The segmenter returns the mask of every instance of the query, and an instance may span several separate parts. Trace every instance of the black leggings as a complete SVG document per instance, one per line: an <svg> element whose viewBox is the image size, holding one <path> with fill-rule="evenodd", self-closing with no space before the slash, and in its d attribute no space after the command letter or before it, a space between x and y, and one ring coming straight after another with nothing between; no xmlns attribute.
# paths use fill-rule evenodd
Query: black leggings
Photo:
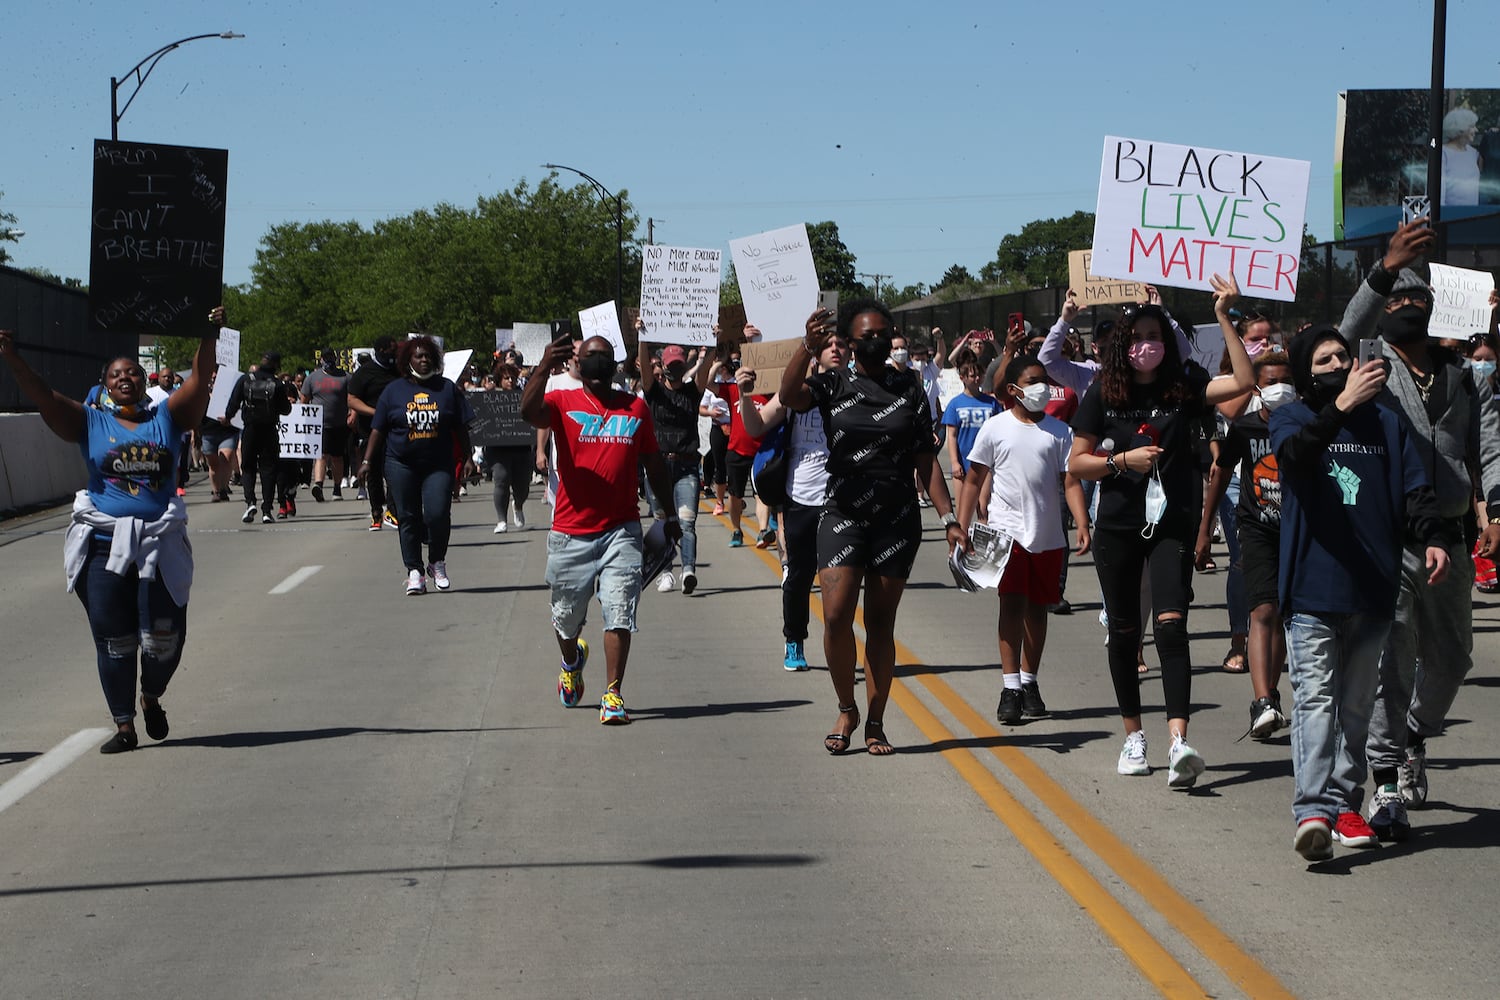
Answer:
<svg viewBox="0 0 1500 1000"><path fill-rule="evenodd" d="M781 513L781 525L785 541L786 561L782 592L783 634L787 641L802 641L807 638L810 615L810 595L817 568L817 527L822 508L805 506L788 500Z"/></svg>
<svg viewBox="0 0 1500 1000"><path fill-rule="evenodd" d="M1140 683L1137 667L1141 635L1141 583L1143 571L1149 572L1152 602L1158 617L1153 631L1161 667L1167 718L1189 718L1191 698L1191 670L1186 619L1192 595L1194 539L1186 527L1159 524L1152 538L1142 539L1139 528L1116 529L1100 525L1094 536L1094 558L1108 618L1108 662L1121 716L1129 718L1141 715ZM1160 615L1177 612L1182 618L1161 621Z"/></svg>
<svg viewBox="0 0 1500 1000"><path fill-rule="evenodd" d="M520 512L529 496L531 475L534 465L532 446L487 446L484 450L485 460L491 464L493 480L493 500L498 519L502 521L507 520L507 503L513 501L516 510Z"/></svg>
<svg viewBox="0 0 1500 1000"><path fill-rule="evenodd" d="M710 453L713 461L712 482L715 486L727 483L727 462L728 434L722 425L715 423L712 427L710 433Z"/></svg>

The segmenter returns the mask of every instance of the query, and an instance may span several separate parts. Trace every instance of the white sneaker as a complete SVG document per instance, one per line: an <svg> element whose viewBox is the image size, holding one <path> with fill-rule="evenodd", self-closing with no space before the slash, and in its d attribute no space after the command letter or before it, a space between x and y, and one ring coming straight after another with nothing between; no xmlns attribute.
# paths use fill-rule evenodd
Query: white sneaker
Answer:
<svg viewBox="0 0 1500 1000"><path fill-rule="evenodd" d="M525 517L523 511L519 508L514 509L514 524L517 530L525 529L526 525Z"/></svg>
<svg viewBox="0 0 1500 1000"><path fill-rule="evenodd" d="M459 489L459 497L468 496L467 486L462 484Z"/></svg>
<svg viewBox="0 0 1500 1000"><path fill-rule="evenodd" d="M249 524L253 522L259 512L256 506L252 505L247 507L245 512L241 519L243 523Z"/></svg>
<svg viewBox="0 0 1500 1000"><path fill-rule="evenodd" d="M438 590L443 591L450 589L451 583L447 574L445 561L435 561L427 567L427 572L433 579Z"/></svg>
<svg viewBox="0 0 1500 1000"><path fill-rule="evenodd" d="M506 533L508 529L507 524L504 520L502 520L497 522L497 523L493 530L493 534L499 534Z"/></svg>
<svg viewBox="0 0 1500 1000"><path fill-rule="evenodd" d="M1398 788L1401 796L1410 808L1422 808L1426 803L1428 792L1428 782L1426 774L1426 757L1425 746L1420 749L1406 748L1398 776Z"/></svg>
<svg viewBox="0 0 1500 1000"><path fill-rule="evenodd" d="M657 591L663 593L671 592L675 587L675 580L672 572L663 572L659 578L657 586Z"/></svg>
<svg viewBox="0 0 1500 1000"><path fill-rule="evenodd" d="M1169 773L1168 785L1173 788L1191 788L1205 769L1205 763L1202 758L1181 736L1174 734L1168 757Z"/></svg>
<svg viewBox="0 0 1500 1000"><path fill-rule="evenodd" d="M1121 750L1117 766L1117 773L1124 775L1149 775L1151 770L1147 760L1147 742L1144 731L1137 731L1127 736Z"/></svg>
<svg viewBox="0 0 1500 1000"><path fill-rule="evenodd" d="M425 594L426 590L426 584L424 576L420 570L413 569L408 572L406 587L406 596L415 596Z"/></svg>

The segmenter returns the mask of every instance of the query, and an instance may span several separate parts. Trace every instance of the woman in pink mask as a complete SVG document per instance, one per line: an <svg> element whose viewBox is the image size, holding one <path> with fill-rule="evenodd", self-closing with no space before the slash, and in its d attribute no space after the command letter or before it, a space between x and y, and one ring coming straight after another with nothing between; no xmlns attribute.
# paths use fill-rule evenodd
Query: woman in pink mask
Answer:
<svg viewBox="0 0 1500 1000"><path fill-rule="evenodd" d="M1204 418L1216 404L1249 390L1254 380L1251 362L1227 312L1240 293L1235 280L1214 275L1215 311L1231 356L1233 378L1210 381L1208 371L1181 358L1165 312L1149 304L1122 319L1101 360L1100 376L1084 395L1073 423L1075 437L1068 469L1078 478L1100 481L1094 539L1095 561L1108 618L1108 660L1126 736L1116 769L1120 775L1150 775L1136 661L1141 639L1140 585L1143 571L1150 574L1156 648L1160 658L1171 743L1168 757L1169 787L1190 788L1204 769L1203 759L1186 741L1191 693L1191 674L1187 621L1201 494L1194 442Z"/></svg>

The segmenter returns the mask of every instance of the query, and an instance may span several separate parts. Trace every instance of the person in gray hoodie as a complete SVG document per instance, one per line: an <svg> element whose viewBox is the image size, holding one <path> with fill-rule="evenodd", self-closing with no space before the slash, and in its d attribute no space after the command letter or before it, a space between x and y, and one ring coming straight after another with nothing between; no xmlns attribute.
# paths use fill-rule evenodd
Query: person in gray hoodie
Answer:
<svg viewBox="0 0 1500 1000"><path fill-rule="evenodd" d="M1447 714L1472 664L1471 561L1474 483L1476 476L1490 505L1500 504L1500 418L1460 356L1440 346L1428 333L1433 297L1430 287L1413 268L1434 240L1424 218L1398 228L1383 259L1373 267L1346 308L1341 329L1350 342L1379 333L1382 353L1392 372L1380 402L1405 416L1436 496L1439 515L1459 530L1448 552L1454 569L1441 584L1427 587L1422 550L1408 543L1403 558L1401 586L1394 623L1381 659L1378 697L1370 723L1366 752L1377 788L1369 804L1369 822L1381 839L1403 839L1410 830L1405 808L1422 806L1427 799L1426 739L1442 734ZM1500 515L1481 527L1479 555L1492 558L1500 548Z"/></svg>

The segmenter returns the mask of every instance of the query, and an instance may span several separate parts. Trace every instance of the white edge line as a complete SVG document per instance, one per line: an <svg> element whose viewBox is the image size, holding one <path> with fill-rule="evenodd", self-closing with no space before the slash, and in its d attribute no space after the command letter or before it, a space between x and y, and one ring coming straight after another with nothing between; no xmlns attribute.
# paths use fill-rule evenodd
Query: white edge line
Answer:
<svg viewBox="0 0 1500 1000"><path fill-rule="evenodd" d="M65 768L97 743L113 733L113 729L100 728L82 730L72 735L44 754L0 787L0 813L5 810Z"/></svg>
<svg viewBox="0 0 1500 1000"><path fill-rule="evenodd" d="M320 565L313 565L303 567L295 571L280 583L271 589L268 593L274 595L288 593L324 568Z"/></svg>

